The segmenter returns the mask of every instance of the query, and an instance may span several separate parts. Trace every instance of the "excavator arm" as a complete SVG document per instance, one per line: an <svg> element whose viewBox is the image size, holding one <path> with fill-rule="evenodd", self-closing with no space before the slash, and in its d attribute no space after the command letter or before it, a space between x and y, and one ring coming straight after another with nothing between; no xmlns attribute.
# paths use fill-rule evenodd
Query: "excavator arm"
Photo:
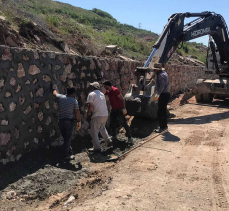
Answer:
<svg viewBox="0 0 229 211"><path fill-rule="evenodd" d="M151 54L146 63L144 67L148 67L146 66L152 67L152 65L155 61L164 64L166 64L169 59L181 43L181 47L184 42L189 41L194 39L200 37L207 35L211 35L215 42L220 56L220 63L223 68L218 71L219 76L229 77L229 35L227 26L224 19L221 15L210 12L203 12L201 13L177 13L170 16L169 20L162 33L154 45L153 55ZM184 24L185 18L189 18L191 17L196 17L198 18L186 24Z"/></svg>

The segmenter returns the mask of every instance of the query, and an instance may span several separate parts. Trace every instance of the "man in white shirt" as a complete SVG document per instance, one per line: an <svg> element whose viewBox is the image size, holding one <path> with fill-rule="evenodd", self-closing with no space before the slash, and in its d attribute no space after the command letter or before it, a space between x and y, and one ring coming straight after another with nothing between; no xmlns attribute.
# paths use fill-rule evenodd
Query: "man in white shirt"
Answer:
<svg viewBox="0 0 229 211"><path fill-rule="evenodd" d="M111 143L111 141L106 130L105 125L108 118L108 111L105 97L103 93L99 91L100 86L98 82L92 82L94 83L90 83L90 92L87 99L87 103L89 104L88 112L88 116L91 116L90 127L90 135L91 135L94 148L93 149L94 152L101 152L101 148L98 135L100 131L100 133L105 141L106 141L109 146Z"/></svg>

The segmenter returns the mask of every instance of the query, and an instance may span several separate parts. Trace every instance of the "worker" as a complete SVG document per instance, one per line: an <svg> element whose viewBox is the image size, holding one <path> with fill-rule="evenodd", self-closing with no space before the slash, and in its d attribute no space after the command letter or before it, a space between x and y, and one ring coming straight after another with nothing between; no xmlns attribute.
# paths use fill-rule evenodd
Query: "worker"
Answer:
<svg viewBox="0 0 229 211"><path fill-rule="evenodd" d="M107 80L108 81L103 82L104 88L106 89L105 96L106 94L109 98L111 107L110 120L110 126L112 131L112 135L116 140L117 138L117 134L116 132L118 127L119 127L118 123L119 118L122 122L123 126L124 127L126 131L126 135L128 138L128 143L129 145L133 145L133 140L131 134L130 128L128 124L127 123L125 116L127 113L125 106L125 100L119 89L113 86L112 86L111 82Z"/></svg>
<svg viewBox="0 0 229 211"><path fill-rule="evenodd" d="M154 95L154 99L157 100L158 100L158 113L157 113L159 124L159 128L155 130L155 132L160 133L168 129L167 122L167 105L169 101L170 97L169 88L169 79L168 75L164 70L163 65L160 63L155 63L153 67L154 72L156 76L156 86ZM149 87L154 83L154 79L146 86Z"/></svg>
<svg viewBox="0 0 229 211"><path fill-rule="evenodd" d="M77 122L76 125L78 131L81 127L81 117L79 109L78 101L75 98L75 88L73 87L68 87L67 90L67 95L63 95L58 93L56 89L53 90L53 95L56 96L58 104L59 114L59 127L64 140L63 149L63 159L67 159L70 160L74 159L71 145L71 140L74 129L75 118Z"/></svg>
<svg viewBox="0 0 229 211"><path fill-rule="evenodd" d="M99 153L101 152L101 148L98 135L100 133L108 146L112 146L112 142L105 127L106 123L108 119L108 111L104 94L99 90L100 86L98 82L93 82L92 84L91 82L89 88L90 92L87 99L87 103L89 104L87 114L91 119L90 122L90 134L92 138L93 148L88 151Z"/></svg>

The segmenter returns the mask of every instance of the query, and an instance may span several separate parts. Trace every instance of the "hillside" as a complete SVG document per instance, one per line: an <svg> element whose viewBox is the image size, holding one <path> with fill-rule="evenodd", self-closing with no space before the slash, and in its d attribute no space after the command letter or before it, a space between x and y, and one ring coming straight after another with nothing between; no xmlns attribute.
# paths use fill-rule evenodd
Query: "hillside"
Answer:
<svg viewBox="0 0 229 211"><path fill-rule="evenodd" d="M132 58L143 60L147 58L158 35L150 31L139 29L129 25L120 23L108 13L96 8L89 10L84 9L67 4L49 0L2 0L0 4L2 4L1 9L1 15L8 21L1 24L13 35L18 39L18 46L22 46L28 48L34 48L44 50L50 50L77 54L82 55L104 56L105 55L100 53L104 50L106 45L116 45L123 49L123 55ZM184 49L179 50L178 54L185 55L192 54L202 61L205 56L192 44L186 44L186 50ZM2 37L2 43L1 44L7 44ZM151 40L143 39L150 36Z"/></svg>

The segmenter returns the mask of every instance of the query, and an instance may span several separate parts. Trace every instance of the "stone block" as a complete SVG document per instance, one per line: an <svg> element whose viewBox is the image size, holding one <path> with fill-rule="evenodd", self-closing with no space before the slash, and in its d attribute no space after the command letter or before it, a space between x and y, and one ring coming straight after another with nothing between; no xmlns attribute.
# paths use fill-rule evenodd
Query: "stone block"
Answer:
<svg viewBox="0 0 229 211"><path fill-rule="evenodd" d="M23 67L22 63L20 63L18 64L17 77L20 78L21 78L25 76L25 71Z"/></svg>
<svg viewBox="0 0 229 211"><path fill-rule="evenodd" d="M16 108L16 103L15 102L11 102L9 105L9 111L11 112L15 110Z"/></svg>
<svg viewBox="0 0 229 211"><path fill-rule="evenodd" d="M17 140L19 138L20 134L20 133L19 129L15 128L14 132L14 136Z"/></svg>
<svg viewBox="0 0 229 211"><path fill-rule="evenodd" d="M113 53L117 51L117 45L109 45L105 47L105 51L109 51L107 52Z"/></svg>
<svg viewBox="0 0 229 211"><path fill-rule="evenodd" d="M28 73L31 75L36 75L40 73L41 72L40 69L41 68L39 68L35 65L31 65L29 68Z"/></svg>
<svg viewBox="0 0 229 211"><path fill-rule="evenodd" d="M7 126L9 123L9 121L7 120L1 120L1 125L3 126Z"/></svg>
<svg viewBox="0 0 229 211"><path fill-rule="evenodd" d="M23 105L25 101L25 97L20 96L19 99L20 106L21 105Z"/></svg>
<svg viewBox="0 0 229 211"><path fill-rule="evenodd" d="M11 136L11 134L9 133L0 133L0 146L3 145L7 145L10 140Z"/></svg>
<svg viewBox="0 0 229 211"><path fill-rule="evenodd" d="M47 126L51 124L52 120L51 122L51 117L49 116L46 121L45 125Z"/></svg>
<svg viewBox="0 0 229 211"><path fill-rule="evenodd" d="M23 113L26 115L28 115L31 111L32 110L31 106L28 106L26 109L26 111L25 109Z"/></svg>
<svg viewBox="0 0 229 211"><path fill-rule="evenodd" d="M42 77L45 82L50 82L51 80L51 78L47 75L43 75Z"/></svg>
<svg viewBox="0 0 229 211"><path fill-rule="evenodd" d="M41 121L44 119L43 112L39 112L38 115L38 119Z"/></svg>
<svg viewBox="0 0 229 211"><path fill-rule="evenodd" d="M0 80L0 87L1 89L4 85L5 80L2 78Z"/></svg>
<svg viewBox="0 0 229 211"><path fill-rule="evenodd" d="M34 51L34 59L37 60L40 58L38 51Z"/></svg>
<svg viewBox="0 0 229 211"><path fill-rule="evenodd" d="M72 73L71 72L72 66L73 65L69 64L66 66L64 71L68 74Z"/></svg>
<svg viewBox="0 0 229 211"><path fill-rule="evenodd" d="M12 58L12 53L10 52L10 48L5 48L4 50L4 54L2 56L2 60L7 61L5 60L10 60L11 62Z"/></svg>
<svg viewBox="0 0 229 211"><path fill-rule="evenodd" d="M29 59L30 58L26 55L23 55L23 59L24 61L28 61Z"/></svg>
<svg viewBox="0 0 229 211"><path fill-rule="evenodd" d="M5 110L2 104L0 102L0 112L4 112Z"/></svg>
<svg viewBox="0 0 229 211"><path fill-rule="evenodd" d="M90 62L90 70L92 70L96 69L96 65L94 61L92 59Z"/></svg>
<svg viewBox="0 0 229 211"><path fill-rule="evenodd" d="M46 109L50 109L50 106L49 101L46 101L45 103L45 107Z"/></svg>
<svg viewBox="0 0 229 211"><path fill-rule="evenodd" d="M44 93L44 89L43 88L39 88L36 93L36 97L43 97Z"/></svg>
<svg viewBox="0 0 229 211"><path fill-rule="evenodd" d="M6 92L5 95L6 98L10 97L12 95L11 92Z"/></svg>

